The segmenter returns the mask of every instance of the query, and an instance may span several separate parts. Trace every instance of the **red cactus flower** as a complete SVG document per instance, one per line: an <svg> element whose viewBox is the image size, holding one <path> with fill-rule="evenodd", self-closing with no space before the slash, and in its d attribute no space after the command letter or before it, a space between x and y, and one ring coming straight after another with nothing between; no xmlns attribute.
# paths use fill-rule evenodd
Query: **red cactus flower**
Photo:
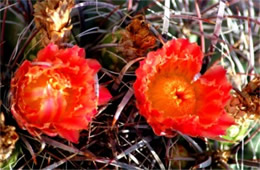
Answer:
<svg viewBox="0 0 260 170"><path fill-rule="evenodd" d="M36 59L32 62L26 61L19 67L11 82L11 112L20 126L34 136L39 136L42 132L50 136L54 136L58 135L77 144L80 130L87 129L89 123L96 114L98 103L105 104L111 97L111 96L107 89L103 87L97 90L96 89L94 77L100 68L100 64L95 60L91 59L85 59L85 50L76 46L66 49L59 49L55 44L50 44L39 52Z"/></svg>
<svg viewBox="0 0 260 170"><path fill-rule="evenodd" d="M224 107L230 97L229 93L231 86L225 76L225 70L220 66L213 66L203 75L199 79L195 80L196 75L201 69L203 54L197 44L191 43L185 39L178 39L167 42L162 49L149 53L146 59L140 63L140 67L136 71L137 80L134 84L134 89L137 102L137 106L141 115L145 117L157 135L164 135L169 137L173 136L175 129L185 134L196 137L197 136L215 138L221 135L225 134L226 129L234 122L233 118L225 112Z"/></svg>

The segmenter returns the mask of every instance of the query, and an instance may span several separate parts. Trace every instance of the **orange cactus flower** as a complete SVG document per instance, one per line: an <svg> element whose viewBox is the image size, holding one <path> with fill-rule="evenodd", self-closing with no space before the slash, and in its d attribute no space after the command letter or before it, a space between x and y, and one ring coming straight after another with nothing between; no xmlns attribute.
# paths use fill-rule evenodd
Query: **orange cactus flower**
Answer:
<svg viewBox="0 0 260 170"><path fill-rule="evenodd" d="M33 62L25 61L18 69L11 81L11 112L18 123L23 129L27 129L30 134L34 136L38 136L42 133L52 136L60 135L62 137L77 144L80 130L87 129L89 123L95 116L97 112L97 105L106 103L111 97L111 96L107 89L103 87L96 89L94 77L100 68L100 64L95 60L91 59L85 59L85 50L76 46L66 49L59 49L55 44L50 44L37 54L37 58Z"/></svg>
<svg viewBox="0 0 260 170"><path fill-rule="evenodd" d="M141 115L144 116L153 129L156 135L164 135L168 137L172 137L176 130L188 135L196 137L199 136L201 137L216 138L220 135L224 135L227 128L234 123L234 119L225 112L224 107L230 97L230 93L231 86L225 76L225 70L220 66L214 66L208 70L205 74L198 78L197 77L202 65L203 54L197 44L191 43L185 39L178 39L167 42L161 49L149 53L146 59L141 62L139 67L136 71L137 78L134 84L134 89L137 102L137 106Z"/></svg>

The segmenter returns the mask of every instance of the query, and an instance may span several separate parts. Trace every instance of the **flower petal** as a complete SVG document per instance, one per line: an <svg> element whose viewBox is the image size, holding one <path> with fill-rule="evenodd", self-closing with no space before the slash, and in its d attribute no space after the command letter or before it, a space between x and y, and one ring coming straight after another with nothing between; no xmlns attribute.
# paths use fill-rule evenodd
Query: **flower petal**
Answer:
<svg viewBox="0 0 260 170"><path fill-rule="evenodd" d="M198 96L197 101L197 106L196 111L197 113L200 117L200 123L205 126L210 126L216 122L221 115L222 117L222 109L223 111L225 105L229 99L230 97L229 91L230 91L232 87L231 85L227 80L225 76L225 71L223 67L219 66L214 66L211 68L194 83L194 87L196 92L196 96Z"/></svg>
<svg viewBox="0 0 260 170"><path fill-rule="evenodd" d="M191 43L186 39L180 39L176 40L172 40L166 43L165 48L164 46L165 53L167 57L166 62L167 62L165 68L163 69L168 71L166 72L169 73L173 72L178 74L185 75L186 79L192 80L195 75L200 71L202 63L203 54L200 48L197 44L193 43Z"/></svg>
<svg viewBox="0 0 260 170"><path fill-rule="evenodd" d="M101 66L97 60L91 59L87 59L88 66L96 72L93 73L96 73L101 67Z"/></svg>
<svg viewBox="0 0 260 170"><path fill-rule="evenodd" d="M63 128L57 128L57 131L60 136L74 143L78 143L79 135L79 131L77 130L71 130Z"/></svg>
<svg viewBox="0 0 260 170"><path fill-rule="evenodd" d="M59 122L55 122L55 124L53 125L63 128L73 130L87 129L88 123L83 117L71 117L73 118L68 118L64 119Z"/></svg>
<svg viewBox="0 0 260 170"><path fill-rule="evenodd" d="M52 43L51 43L43 49L38 52L37 57L37 61L50 61L54 60L57 53L56 53L58 50L58 46Z"/></svg>
<svg viewBox="0 0 260 170"><path fill-rule="evenodd" d="M105 87L101 86L100 85L99 91L99 95L98 104L101 105L106 104L111 98L112 97L110 93Z"/></svg>

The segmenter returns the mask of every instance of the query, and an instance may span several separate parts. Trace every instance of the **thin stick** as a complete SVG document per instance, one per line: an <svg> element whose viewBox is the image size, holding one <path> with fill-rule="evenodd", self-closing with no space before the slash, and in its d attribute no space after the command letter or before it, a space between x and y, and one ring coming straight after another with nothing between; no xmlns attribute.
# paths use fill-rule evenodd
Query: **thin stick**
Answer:
<svg viewBox="0 0 260 170"><path fill-rule="evenodd" d="M203 32L204 32L203 26L203 22L201 20L197 21L199 22L199 26L201 35L201 40L200 38L201 44L201 48L204 54L205 52L205 41ZM198 4L198 0L196 0L195 3L196 12L199 19L200 18L201 18L200 8Z"/></svg>
<svg viewBox="0 0 260 170"><path fill-rule="evenodd" d="M112 123L112 128L113 128L121 113L124 108L133 95L133 90L131 89L130 88L122 100L120 104L119 104Z"/></svg>
<svg viewBox="0 0 260 170"><path fill-rule="evenodd" d="M165 0L165 4L163 5L165 5L164 9L164 13L163 22L162 34L166 34L168 33L169 25L170 11L170 0Z"/></svg>
<svg viewBox="0 0 260 170"><path fill-rule="evenodd" d="M217 17L216 24L214 29L214 33L213 34L215 38L211 41L211 43L210 52L214 52L214 46L216 45L218 37L220 34L222 22L225 10L226 4L221 0L219 3L219 7Z"/></svg>
<svg viewBox="0 0 260 170"><path fill-rule="evenodd" d="M24 53L24 51L28 45L31 41L36 35L40 30L39 28L35 30L30 36L27 40L22 48L17 55L12 65L11 64L11 69L13 69L15 65L16 65L18 60L20 56L20 55Z"/></svg>
<svg viewBox="0 0 260 170"><path fill-rule="evenodd" d="M5 8L3 18L2 25L2 29L1 33L0 42L1 43L0 46L0 56L3 56L4 52L3 54L4 51L4 47L3 49L4 45L4 41L3 43L4 39L5 25L6 18L7 14L7 9L9 8ZM6 1L6 6L8 2L9 1Z"/></svg>
<svg viewBox="0 0 260 170"><path fill-rule="evenodd" d="M208 53L213 53L215 49L216 43L217 45L219 34L220 36L222 22L225 11L226 3L221 0L219 2L219 7L218 11L217 18L213 34L213 39L212 37L211 45L208 51L210 52ZM203 61L203 65L201 70L201 74L203 74L207 69L209 62L210 64L211 58L213 56L207 56L209 57L204 57Z"/></svg>
<svg viewBox="0 0 260 170"><path fill-rule="evenodd" d="M251 27L252 25L250 21L248 21L248 29L249 45L249 64L248 68L247 73L251 73L250 74L254 73L255 58L254 53L254 46L252 34L252 29ZM253 4L251 0L249 0L248 3L249 7L248 12L248 18L255 17L251 15L253 15L252 8ZM250 78L251 80L255 77L251 76Z"/></svg>

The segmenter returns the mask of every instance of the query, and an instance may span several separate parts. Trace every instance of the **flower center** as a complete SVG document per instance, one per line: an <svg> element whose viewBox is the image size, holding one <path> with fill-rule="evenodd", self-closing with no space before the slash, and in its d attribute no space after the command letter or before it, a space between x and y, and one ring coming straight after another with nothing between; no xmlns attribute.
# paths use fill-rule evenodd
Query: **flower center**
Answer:
<svg viewBox="0 0 260 170"><path fill-rule="evenodd" d="M70 84L66 78L59 74L54 71L56 70L47 70L37 74L27 74L29 79L24 90L24 94L23 100L30 108L32 113L37 113L38 121L41 122L46 122L51 120L58 119L55 117L59 117L63 115L64 110L66 110L67 104L68 89L70 88Z"/></svg>
<svg viewBox="0 0 260 170"><path fill-rule="evenodd" d="M148 98L150 101L153 109L155 109L164 113L164 116L168 117L175 116L182 116L188 114L192 114L194 110L196 100L195 95L194 89L190 83L186 80L183 77L174 75L174 76L170 75L169 77L169 74L165 75L159 73L154 76L148 86L148 90L147 92Z"/></svg>

